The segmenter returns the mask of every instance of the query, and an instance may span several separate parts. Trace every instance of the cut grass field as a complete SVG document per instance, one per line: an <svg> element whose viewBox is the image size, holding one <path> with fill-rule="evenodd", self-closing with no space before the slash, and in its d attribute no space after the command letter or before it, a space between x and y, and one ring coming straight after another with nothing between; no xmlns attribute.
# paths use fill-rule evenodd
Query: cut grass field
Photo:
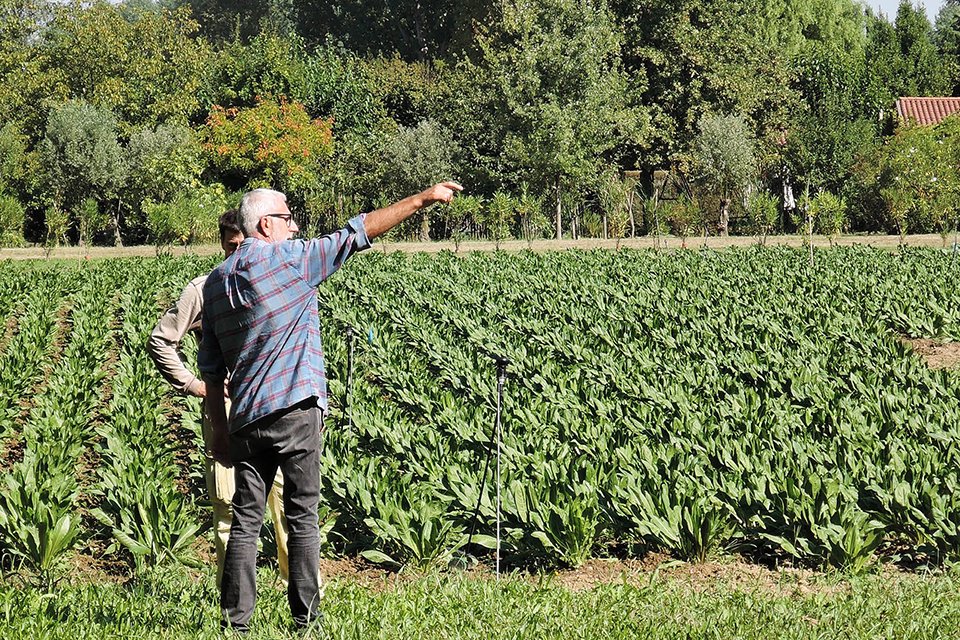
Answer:
<svg viewBox="0 0 960 640"><path fill-rule="evenodd" d="M577 638L587 640L713 638L774 639L871 639L956 638L960 627L960 579L952 572L931 576L880 573L852 578L821 574L801 587L794 574L784 573L773 580L714 579L708 583L653 571L640 581L616 580L576 591L545 577L539 580L513 575L497 580L492 576L451 572L399 578L375 584L340 578L328 584L321 604L324 625L311 637L345 639L454 639ZM49 593L5 581L0 589L0 637L8 639L76 640L114 638L212 639L222 637L212 574L199 577L185 568L172 566L148 572L125 583L61 583ZM250 639L295 637L285 599L272 569L262 568L260 594Z"/></svg>

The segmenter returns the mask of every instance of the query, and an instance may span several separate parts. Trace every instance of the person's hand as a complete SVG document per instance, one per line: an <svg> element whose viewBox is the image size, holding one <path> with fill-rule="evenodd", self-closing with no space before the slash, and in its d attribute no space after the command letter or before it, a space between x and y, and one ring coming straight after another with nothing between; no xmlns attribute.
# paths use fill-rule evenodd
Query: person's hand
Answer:
<svg viewBox="0 0 960 640"><path fill-rule="evenodd" d="M462 191L463 187L455 182L449 181L434 185L423 194L427 205L439 202L449 203L453 198L456 193Z"/></svg>
<svg viewBox="0 0 960 640"><path fill-rule="evenodd" d="M229 435L224 431L214 430L211 436L210 448L212 457L218 462L224 466L229 468L233 466L230 456L229 449Z"/></svg>
<svg viewBox="0 0 960 640"><path fill-rule="evenodd" d="M193 394L195 397L204 398L206 397L206 387L205 383L201 381L198 388Z"/></svg>

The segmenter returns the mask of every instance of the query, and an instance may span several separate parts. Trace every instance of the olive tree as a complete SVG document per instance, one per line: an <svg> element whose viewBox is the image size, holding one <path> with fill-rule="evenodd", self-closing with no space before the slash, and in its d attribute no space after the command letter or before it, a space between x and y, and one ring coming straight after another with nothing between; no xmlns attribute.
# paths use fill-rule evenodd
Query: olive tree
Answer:
<svg viewBox="0 0 960 640"><path fill-rule="evenodd" d="M459 149L452 136L444 127L435 121L425 120L414 127L400 127L395 136L385 144L383 156L384 182L396 198L419 192L431 184L456 178ZM423 242L430 241L429 210L422 210L415 219L420 222L419 239Z"/></svg>
<svg viewBox="0 0 960 640"><path fill-rule="evenodd" d="M692 153L695 170L701 180L720 197L720 207L718 229L721 235L727 235L729 227L729 210L732 199L743 193L745 189L756 177L755 143L742 114L704 116L699 123L699 131Z"/></svg>
<svg viewBox="0 0 960 640"><path fill-rule="evenodd" d="M127 165L117 138L116 119L110 111L96 107L82 100L72 100L57 106L51 112L40 148L48 194L55 208L68 213L75 212L74 220L81 234L81 242L85 241L86 225L80 224L80 204L89 197L99 202L114 198L127 177Z"/></svg>

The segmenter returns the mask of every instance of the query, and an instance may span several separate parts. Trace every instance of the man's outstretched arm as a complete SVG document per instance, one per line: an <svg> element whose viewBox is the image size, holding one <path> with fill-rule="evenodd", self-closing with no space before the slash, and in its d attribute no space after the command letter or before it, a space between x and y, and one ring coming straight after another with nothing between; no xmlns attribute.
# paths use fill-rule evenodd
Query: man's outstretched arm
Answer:
<svg viewBox="0 0 960 640"><path fill-rule="evenodd" d="M406 198L398 202L368 214L364 221L367 236L372 239L384 233L403 221L421 209L437 202L450 202L456 192L462 191L462 186L454 182L445 182L433 186L423 192Z"/></svg>

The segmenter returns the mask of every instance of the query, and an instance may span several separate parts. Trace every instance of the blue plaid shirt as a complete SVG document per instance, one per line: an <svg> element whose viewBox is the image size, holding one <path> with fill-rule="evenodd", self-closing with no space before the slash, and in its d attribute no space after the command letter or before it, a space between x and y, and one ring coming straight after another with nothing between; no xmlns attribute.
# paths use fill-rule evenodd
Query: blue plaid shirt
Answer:
<svg viewBox="0 0 960 640"><path fill-rule="evenodd" d="M203 288L204 304L202 321L203 335L197 362L204 379L219 381L229 376L228 391L232 402L228 424L231 433L262 417L313 398L325 413L327 406L326 381L318 321L317 286L341 266L349 256L370 246L362 215L350 220L345 228L321 238L270 243L256 238L245 238L236 252L210 273Z"/></svg>

